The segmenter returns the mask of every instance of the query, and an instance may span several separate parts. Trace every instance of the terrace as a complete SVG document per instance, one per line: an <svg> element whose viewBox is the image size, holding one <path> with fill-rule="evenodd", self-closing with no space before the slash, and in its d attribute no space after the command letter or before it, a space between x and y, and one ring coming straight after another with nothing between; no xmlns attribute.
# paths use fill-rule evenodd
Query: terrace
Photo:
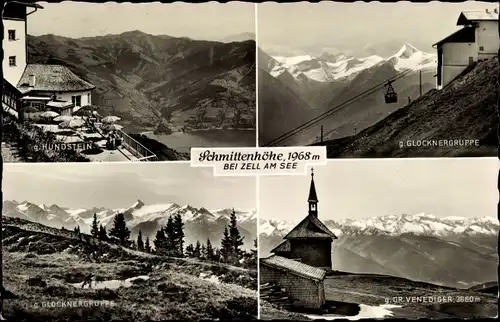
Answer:
<svg viewBox="0 0 500 322"><path fill-rule="evenodd" d="M117 123L121 118L114 116L103 117L97 113L97 107L88 105L77 109L71 109L73 113L61 115L53 110L42 112L25 110L24 116L25 122L18 122L17 115L5 116L12 121L16 120L18 124L17 131L31 131L26 128L31 128L44 137L50 138L49 143L40 143L40 140L35 138L36 134L31 133L24 136L18 133L24 139L14 139L14 142L7 142L2 145L4 157L13 162L24 161L16 155L26 154L19 151L19 147L25 147L29 145L44 144L37 149L49 149L58 150L67 149L70 145L76 153L92 162L143 161L158 161L157 156L122 130L122 126ZM33 136L33 142L22 142ZM11 139L17 137L10 135Z"/></svg>

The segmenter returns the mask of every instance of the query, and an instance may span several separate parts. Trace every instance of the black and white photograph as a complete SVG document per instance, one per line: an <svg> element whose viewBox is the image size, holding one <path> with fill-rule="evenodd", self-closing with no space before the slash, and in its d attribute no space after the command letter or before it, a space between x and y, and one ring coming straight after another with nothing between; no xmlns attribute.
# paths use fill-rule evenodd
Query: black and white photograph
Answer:
<svg viewBox="0 0 500 322"><path fill-rule="evenodd" d="M193 168L186 162L125 163L6 164L4 170L2 221L2 254L3 258L2 281L3 318L20 321L87 320L102 321L201 320L256 319L258 307L257 288L257 242L256 177L214 177L211 169Z"/></svg>
<svg viewBox="0 0 500 322"><path fill-rule="evenodd" d="M343 317L350 319L368 318L435 319L454 318L459 319L492 318L498 315L498 244L499 222L497 215L498 195L497 187L499 167L498 158L445 158L435 159L336 160L310 170L310 176L260 177L259 192L259 253L260 319L322 319L331 320Z"/></svg>
<svg viewBox="0 0 500 322"><path fill-rule="evenodd" d="M57 3L9 1L4 8L2 19L4 30L3 88L2 93L4 139L2 143L3 162L91 162L188 160L191 147L256 147L256 84L255 4L238 2L223 4L215 2L198 4L182 3L91 3L66 1Z"/></svg>
<svg viewBox="0 0 500 322"><path fill-rule="evenodd" d="M499 70L498 3L476 1L415 3L404 1L394 3L366 2L359 1L351 3L325 1L315 4L306 3L262 3L257 6L258 52L259 147L320 145L327 147L328 158L466 157L497 157L498 140L497 136L498 78Z"/></svg>

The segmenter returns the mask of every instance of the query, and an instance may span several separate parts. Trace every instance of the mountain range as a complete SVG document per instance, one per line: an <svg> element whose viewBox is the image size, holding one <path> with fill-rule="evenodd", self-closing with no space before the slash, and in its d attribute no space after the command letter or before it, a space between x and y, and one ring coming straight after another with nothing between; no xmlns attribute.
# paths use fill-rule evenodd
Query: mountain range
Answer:
<svg viewBox="0 0 500 322"><path fill-rule="evenodd" d="M256 37L255 33L251 32L244 32L242 33L236 34L223 38L221 41L226 43L231 42L238 42L250 40L254 40L255 42Z"/></svg>
<svg viewBox="0 0 500 322"><path fill-rule="evenodd" d="M446 286L463 288L486 282L497 281L498 253L497 247L498 243L499 222L497 218L490 217L474 218L448 217L438 217L428 214L423 213L414 215L407 214L358 219L328 220L323 221L339 239L333 241L332 255L333 269L345 272L379 274L394 276ZM296 224L292 222L260 219L259 232L259 246L260 256L267 256L270 250L282 242L284 237Z"/></svg>
<svg viewBox="0 0 500 322"><path fill-rule="evenodd" d="M58 64L66 66L76 74L96 86L92 99L92 104L97 105L103 115L116 115L122 118L122 123L130 128L139 131L155 130L167 126L172 130L188 130L194 128L249 127L254 127L255 109L255 40L248 40L249 35L241 35L220 42L196 40L184 37L178 38L162 35L151 35L135 30L116 35L109 35L74 39L54 35L28 36L28 63ZM222 114L224 123L220 119Z"/></svg>
<svg viewBox="0 0 500 322"><path fill-rule="evenodd" d="M402 71L408 69L417 70L430 68L432 69L436 67L436 55L423 52L409 44L405 43L397 53L385 59L377 55L361 58L351 57L341 53L337 53L333 54L325 52L320 57L313 57L309 55L289 57L277 56L272 57L270 73L275 77L279 77L282 73L287 72L299 80L305 76L308 79L320 82L328 82L354 76L365 69L370 68L381 63L390 63L398 71Z"/></svg>
<svg viewBox="0 0 500 322"><path fill-rule="evenodd" d="M96 214L97 220L109 231L113 224L113 219L116 214L123 213L128 227L131 232L131 238L136 238L140 229L144 239L149 236L150 242L154 240L157 230L166 225L168 218L179 213L183 220L186 245L198 241L204 244L209 237L212 244L218 247L225 228L229 222L232 209L220 209L210 211L204 208L197 208L187 205L182 206L175 203L157 204L147 205L138 200L127 208L113 209L102 207L71 209L59 206L55 204L49 206L44 204L38 205L27 201L19 202L12 200L5 200L3 204L2 212L4 216L19 218L59 229L63 227L69 229L79 226L81 231L89 234L94 214ZM256 211L243 211L235 209L237 224L241 234L244 238L244 248L249 249L254 247L254 240L257 234L257 216Z"/></svg>
<svg viewBox="0 0 500 322"><path fill-rule="evenodd" d="M422 94L434 87L434 76L437 63L436 55L421 51L405 42L396 53L386 58L376 55L360 58L347 55L339 52L331 53L326 52L319 56L302 55L289 57L279 56L270 56L260 49L258 53L259 73L265 74L259 78L259 123L259 133L261 146L269 141L344 102L348 101L369 89L382 83L391 78L404 72L408 74L394 82L393 86L400 98L396 104L386 104L384 100L384 91L381 90L356 100L323 121L301 132L280 145L311 144L319 140L321 124L325 126L323 139L334 139L352 134L374 124L393 112L406 105L410 99L415 100L420 94L420 76L422 81ZM271 81L267 74L280 82ZM288 89L290 93L285 93L283 87ZM285 111L280 105L288 106ZM284 120L276 123L275 120ZM291 102L281 104L278 102ZM273 97L274 92L278 93Z"/></svg>

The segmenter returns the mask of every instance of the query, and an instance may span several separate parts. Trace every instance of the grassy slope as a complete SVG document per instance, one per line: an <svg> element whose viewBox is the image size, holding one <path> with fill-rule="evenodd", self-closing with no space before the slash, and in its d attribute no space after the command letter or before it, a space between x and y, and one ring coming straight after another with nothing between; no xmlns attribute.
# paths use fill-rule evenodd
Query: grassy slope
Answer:
<svg viewBox="0 0 500 322"><path fill-rule="evenodd" d="M255 288L256 272L223 264L202 262L190 259L162 258L110 244L104 243L108 258L98 263L85 260L72 249L79 244L74 234L21 220L4 218L4 287L16 297L4 300L4 315L8 317L25 320L76 319L87 319L98 318L104 320L119 319L123 320L174 319L186 319L190 320L228 318L254 318L257 313L257 304ZM80 283L85 273L94 273L96 280L124 279L140 275L148 275L150 279L127 288L97 290L76 288L67 283ZM73 300L107 300L113 303L112 307L107 306L74 309L70 308L46 308L41 303L49 301L70 301ZM200 278L200 273L218 277L220 283L216 283ZM29 279L39 278L47 284L39 286L28 285ZM150 262L150 267L143 265Z"/></svg>
<svg viewBox="0 0 500 322"><path fill-rule="evenodd" d="M496 315L497 307L496 297L493 295L442 287L420 282L414 282L409 280L387 276L367 275L347 275L347 276L328 277L325 282L325 290L327 299L332 300L353 303L360 303L370 305L379 305L386 304L388 299L392 304L394 297L431 296L448 296L452 297L454 303L448 303L441 305L432 305L428 303L403 303L395 304L403 307L394 309L394 317L407 318L450 318L454 317L459 318L490 317ZM467 296L480 299L478 303L458 303L459 296Z"/></svg>
<svg viewBox="0 0 500 322"><path fill-rule="evenodd" d="M392 318L418 319L423 318L477 318L494 317L498 312L497 299L495 295L451 288L441 287L435 285L388 276L368 274L340 274L336 276L330 276L325 279L325 293L327 301L334 301L344 303L352 303L377 306L389 303L400 306L389 310L393 312ZM282 310L265 302L261 307L261 319L277 319L307 320L294 313ZM395 303L393 298L402 297L402 301L406 301L406 297L427 297L444 297L451 297L453 302L441 304L419 303ZM469 297L474 302L466 303L459 301L465 296Z"/></svg>
<svg viewBox="0 0 500 322"><path fill-rule="evenodd" d="M496 136L498 96L498 58L479 63L474 69L458 78L441 91L430 91L409 105L393 113L373 126L361 132L355 136L327 142L328 157L429 157L444 156L448 157L461 156L497 156L498 141ZM409 140L426 140L429 139L475 139L480 140L480 147L465 147L399 148L399 142Z"/></svg>

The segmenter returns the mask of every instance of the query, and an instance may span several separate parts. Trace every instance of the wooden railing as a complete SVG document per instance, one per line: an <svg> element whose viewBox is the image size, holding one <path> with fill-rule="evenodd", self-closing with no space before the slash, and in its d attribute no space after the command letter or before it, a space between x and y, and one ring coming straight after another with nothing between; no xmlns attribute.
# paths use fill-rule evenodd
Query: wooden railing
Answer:
<svg viewBox="0 0 500 322"><path fill-rule="evenodd" d="M23 105L21 99L23 95L17 88L4 78L3 77L2 90L2 105L6 104L5 105L16 112L19 120L24 120Z"/></svg>
<svg viewBox="0 0 500 322"><path fill-rule="evenodd" d="M157 155L148 149L140 143L127 134L121 130L118 130L117 133L119 137L120 137L122 141L122 145L132 154L138 159L133 161L138 161L142 162L147 161L158 161Z"/></svg>

